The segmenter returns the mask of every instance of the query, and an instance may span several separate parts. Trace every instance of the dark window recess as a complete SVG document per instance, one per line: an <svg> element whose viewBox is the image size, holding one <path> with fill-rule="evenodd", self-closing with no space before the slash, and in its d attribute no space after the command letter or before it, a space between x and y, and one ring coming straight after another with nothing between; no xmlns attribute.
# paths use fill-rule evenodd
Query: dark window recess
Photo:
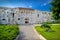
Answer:
<svg viewBox="0 0 60 40"><path fill-rule="evenodd" d="M8 15L7 16L8 18Z"/></svg>
<svg viewBox="0 0 60 40"><path fill-rule="evenodd" d="M9 13L8 11L7 13Z"/></svg>
<svg viewBox="0 0 60 40"><path fill-rule="evenodd" d="M14 18L14 14L13 12L13 16Z"/></svg>
<svg viewBox="0 0 60 40"><path fill-rule="evenodd" d="M39 14L36 16L39 17Z"/></svg>
<svg viewBox="0 0 60 40"><path fill-rule="evenodd" d="M27 21L25 21L25 23L30 23Z"/></svg>
<svg viewBox="0 0 60 40"><path fill-rule="evenodd" d="M6 19L1 19L4 20Z"/></svg>
<svg viewBox="0 0 60 40"><path fill-rule="evenodd" d="M20 18L17 19L20 20Z"/></svg>
<svg viewBox="0 0 60 40"><path fill-rule="evenodd" d="M14 19L14 13L11 13L11 14Z"/></svg>

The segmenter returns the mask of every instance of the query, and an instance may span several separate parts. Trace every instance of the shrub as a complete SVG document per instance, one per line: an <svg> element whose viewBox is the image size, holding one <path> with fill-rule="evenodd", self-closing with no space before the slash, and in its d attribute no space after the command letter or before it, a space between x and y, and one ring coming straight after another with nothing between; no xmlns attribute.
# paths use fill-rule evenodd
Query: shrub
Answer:
<svg viewBox="0 0 60 40"><path fill-rule="evenodd" d="M45 23L44 22L41 26L43 29L44 27L46 31L51 31L51 27L50 26L52 25Z"/></svg>
<svg viewBox="0 0 60 40"><path fill-rule="evenodd" d="M46 23L42 23L41 27L46 28L51 28L50 25Z"/></svg>
<svg viewBox="0 0 60 40"><path fill-rule="evenodd" d="M0 40L14 40L19 33L18 25L0 25Z"/></svg>
<svg viewBox="0 0 60 40"><path fill-rule="evenodd" d="M43 23L49 24L53 23L51 22L45 22Z"/></svg>
<svg viewBox="0 0 60 40"><path fill-rule="evenodd" d="M60 23L60 20L56 20L51 22L52 23L56 24L54 23Z"/></svg>

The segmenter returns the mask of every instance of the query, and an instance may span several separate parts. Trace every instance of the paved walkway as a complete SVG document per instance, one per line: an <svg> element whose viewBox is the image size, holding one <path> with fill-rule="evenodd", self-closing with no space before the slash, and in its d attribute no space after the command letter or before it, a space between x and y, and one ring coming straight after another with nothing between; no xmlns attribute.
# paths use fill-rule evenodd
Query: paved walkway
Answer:
<svg viewBox="0 0 60 40"><path fill-rule="evenodd" d="M36 24L32 25L21 25L19 26L20 32L19 38L16 40L42 40L40 36L40 39L37 34L35 32L33 28L34 26L39 25L40 26L42 24ZM51 24L54 25L60 25L60 24Z"/></svg>
<svg viewBox="0 0 60 40"><path fill-rule="evenodd" d="M34 25L21 25L19 26L20 30L20 36L18 40L40 40L40 39L36 33L35 33L33 29Z"/></svg>

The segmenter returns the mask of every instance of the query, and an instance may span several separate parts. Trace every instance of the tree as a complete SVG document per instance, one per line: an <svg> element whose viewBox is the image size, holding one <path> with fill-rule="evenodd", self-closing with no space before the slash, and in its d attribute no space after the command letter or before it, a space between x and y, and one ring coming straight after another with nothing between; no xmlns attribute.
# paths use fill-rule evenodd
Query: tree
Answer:
<svg viewBox="0 0 60 40"><path fill-rule="evenodd" d="M53 19L58 20L60 19L60 0L52 0L51 4L51 8L52 14Z"/></svg>

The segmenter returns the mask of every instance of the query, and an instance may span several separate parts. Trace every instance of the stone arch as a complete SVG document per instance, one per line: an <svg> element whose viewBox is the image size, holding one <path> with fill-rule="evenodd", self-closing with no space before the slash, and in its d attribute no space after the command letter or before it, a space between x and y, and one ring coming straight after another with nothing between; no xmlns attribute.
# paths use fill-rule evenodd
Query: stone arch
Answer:
<svg viewBox="0 0 60 40"><path fill-rule="evenodd" d="M29 23L29 18L25 18L25 22L26 24Z"/></svg>

